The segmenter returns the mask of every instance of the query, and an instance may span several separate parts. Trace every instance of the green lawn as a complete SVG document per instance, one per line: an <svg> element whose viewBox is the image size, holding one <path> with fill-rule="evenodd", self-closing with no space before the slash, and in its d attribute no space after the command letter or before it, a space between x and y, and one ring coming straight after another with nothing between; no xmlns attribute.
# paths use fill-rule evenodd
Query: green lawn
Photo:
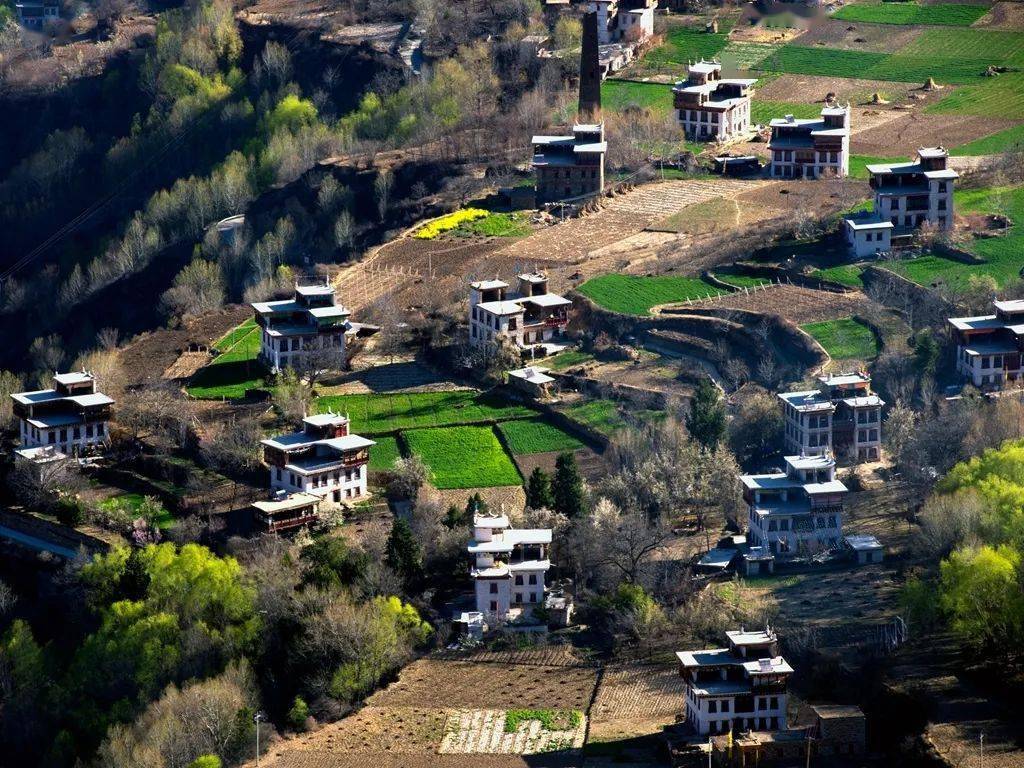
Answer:
<svg viewBox="0 0 1024 768"><path fill-rule="evenodd" d="M510 402L494 394L471 391L441 392L378 394L330 395L317 398L316 410L321 413L329 411L349 414L355 432L369 435L419 427L434 427L455 424L466 424L531 417L537 412L526 406Z"/></svg>
<svg viewBox="0 0 1024 768"><path fill-rule="evenodd" d="M583 443L573 435L556 426L539 418L504 422L498 425L511 452L515 455L551 452L556 451L572 451L583 447Z"/></svg>
<svg viewBox="0 0 1024 768"><path fill-rule="evenodd" d="M989 8L985 5L940 4L930 5L923 5L913 2L882 2L881 4L863 5L858 4L845 6L831 16L844 21L906 25L936 25L969 26L988 12Z"/></svg>
<svg viewBox="0 0 1024 768"><path fill-rule="evenodd" d="M751 124L768 124L772 118L781 118L790 114L799 119L807 119L820 117L822 105L801 103L762 100L754 98L751 105Z"/></svg>
<svg viewBox="0 0 1024 768"><path fill-rule="evenodd" d="M603 82L601 88L602 105L605 110L620 112L632 106L650 110L655 113L667 115L673 109L673 99L672 86L664 83L649 83L610 79Z"/></svg>
<svg viewBox="0 0 1024 768"><path fill-rule="evenodd" d="M986 261L981 264L967 264L932 254L904 261L889 262L885 266L919 284L929 286L942 282L952 285L964 284L972 275L991 275L1000 286L1018 278L1024 263L1024 186L1013 188L999 188L960 190L955 191L955 208L961 212L1000 213L1009 216L1015 223L1005 236L974 241L967 249Z"/></svg>
<svg viewBox="0 0 1024 768"><path fill-rule="evenodd" d="M801 328L817 340L833 359L840 360L848 359L867 360L875 358L879 351L879 345L874 333L869 327L851 318L845 318L801 325Z"/></svg>
<svg viewBox="0 0 1024 768"><path fill-rule="evenodd" d="M127 492L102 500L99 505L102 509L107 510L123 509L133 515L137 515L143 503L145 496L139 493ZM174 518L171 512L162 507L161 513L153 521L158 528L167 530L174 522Z"/></svg>
<svg viewBox="0 0 1024 768"><path fill-rule="evenodd" d="M812 275L821 279L828 280L859 289L863 288L862 274L863 268L859 265L852 264L848 265L839 265L822 269L813 270Z"/></svg>
<svg viewBox="0 0 1024 768"><path fill-rule="evenodd" d="M950 151L953 156L973 156L995 154L1011 151L1024 151L1024 125L1020 125L994 133L959 146Z"/></svg>
<svg viewBox="0 0 1024 768"><path fill-rule="evenodd" d="M263 386L266 369L256 360L260 347L260 330L253 319L249 319L227 333L213 345L222 353L192 377L187 388L190 395L199 399L235 399L244 397L246 390Z"/></svg>
<svg viewBox="0 0 1024 768"><path fill-rule="evenodd" d="M504 486L520 485L523 481L513 462L505 451L491 427L471 426L460 426L436 429L416 429L403 432L402 436L410 451L420 456L430 469L434 485L440 489Z"/></svg>
<svg viewBox="0 0 1024 768"><path fill-rule="evenodd" d="M901 162L905 162L908 158L900 157L878 157L858 155L851 155L849 159L849 176L856 179L869 180L869 174L865 166L873 164Z"/></svg>
<svg viewBox="0 0 1024 768"><path fill-rule="evenodd" d="M398 443L397 438L393 436L380 436L375 439L376 445L370 447L370 455L369 466L371 470L387 471L392 469L395 461L401 457L401 454Z"/></svg>
<svg viewBox="0 0 1024 768"><path fill-rule="evenodd" d="M647 315L653 306L711 295L718 295L725 292L699 278L664 276L647 277L615 274L607 274L588 280L579 287L579 291L601 306L612 311L635 315Z"/></svg>
<svg viewBox="0 0 1024 768"><path fill-rule="evenodd" d="M552 370L559 371L590 362L594 360L594 356L590 353L579 350L571 350L557 354L542 361L542 365Z"/></svg>

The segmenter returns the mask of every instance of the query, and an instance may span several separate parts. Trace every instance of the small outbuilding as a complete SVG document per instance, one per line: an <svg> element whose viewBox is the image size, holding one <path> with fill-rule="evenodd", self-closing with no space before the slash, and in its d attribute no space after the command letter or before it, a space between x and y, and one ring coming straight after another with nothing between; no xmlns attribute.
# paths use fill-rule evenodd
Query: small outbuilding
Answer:
<svg viewBox="0 0 1024 768"><path fill-rule="evenodd" d="M844 539L846 546L852 551L857 564L881 563L884 555L883 546L875 536L867 534L849 534Z"/></svg>
<svg viewBox="0 0 1024 768"><path fill-rule="evenodd" d="M851 705L813 705L811 708L816 718L813 728L816 751L820 755L864 755L866 748L866 717L859 707Z"/></svg>
<svg viewBox="0 0 1024 768"><path fill-rule="evenodd" d="M866 258L890 251L892 246L891 240L894 226L890 220L882 220L876 217L864 218L849 217L844 220L847 240L851 255L857 258Z"/></svg>
<svg viewBox="0 0 1024 768"><path fill-rule="evenodd" d="M259 529L270 533L274 533L316 523L319 518L319 506L322 500L318 495L301 492L289 494L278 491L273 499L254 502L252 507L256 524Z"/></svg>
<svg viewBox="0 0 1024 768"><path fill-rule="evenodd" d="M743 571L746 576L752 576L765 575L774 573L774 556L767 548L760 546L752 546L743 555Z"/></svg>
<svg viewBox="0 0 1024 768"><path fill-rule="evenodd" d="M537 398L546 398L551 396L555 380L552 376L548 375L549 369L535 366L528 366L523 368L509 371L507 373L509 385Z"/></svg>

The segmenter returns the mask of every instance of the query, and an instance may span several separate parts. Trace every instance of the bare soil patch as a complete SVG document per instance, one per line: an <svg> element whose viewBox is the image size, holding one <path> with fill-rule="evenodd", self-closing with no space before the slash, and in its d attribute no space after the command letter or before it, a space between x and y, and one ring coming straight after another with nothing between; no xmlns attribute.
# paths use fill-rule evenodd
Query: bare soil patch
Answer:
<svg viewBox="0 0 1024 768"><path fill-rule="evenodd" d="M806 212L819 216L846 209L869 196L870 188L866 182L849 179L833 179L795 182L774 182L758 189L741 194L737 200L745 215L747 211L755 212L761 219L789 215L796 211ZM744 219L744 223L752 223Z"/></svg>
<svg viewBox="0 0 1024 768"><path fill-rule="evenodd" d="M502 709L514 704L516 708L577 710L584 711L588 708L597 680L597 669L584 667L531 665L512 666L467 662L422 659L405 668L397 681L369 698L368 705L380 707L424 707L443 702L446 707L474 709Z"/></svg>
<svg viewBox="0 0 1024 768"><path fill-rule="evenodd" d="M572 645L562 644L503 650L483 648L471 651L441 651L433 657L441 660L510 665L569 666L593 666L593 664L582 657Z"/></svg>
<svg viewBox="0 0 1024 768"><path fill-rule="evenodd" d="M853 105L865 105L876 91L891 103L877 106L881 110L890 110L898 104L908 102L924 105L948 95L952 90L949 86L940 91L926 92L920 90L920 84L916 84L798 74L784 74L758 90L757 98L774 101L802 103L823 103L827 93L835 92L841 102L849 101ZM854 114L851 127L856 130L858 122L862 122L862 116ZM925 98L910 100L912 94ZM890 27L894 25L878 25Z"/></svg>
<svg viewBox="0 0 1024 768"><path fill-rule="evenodd" d="M161 378L165 370L173 374L180 355L188 350L189 344L210 345L232 328L251 316L251 308L240 305L233 305L223 310L187 319L181 328L158 330L141 334L130 341L120 352L119 357L127 375L128 382L134 384Z"/></svg>
<svg viewBox="0 0 1024 768"><path fill-rule="evenodd" d="M917 147L941 145L948 147L954 147L1013 126L1014 121L969 115L947 114L924 114L917 112L904 112L885 123L853 132L851 136L851 152L871 156L911 156Z"/></svg>
<svg viewBox="0 0 1024 768"><path fill-rule="evenodd" d="M1005 29L1016 31L1024 29L1024 5L1019 2L996 2L988 13L976 21L972 26L978 28Z"/></svg>
<svg viewBox="0 0 1024 768"><path fill-rule="evenodd" d="M824 19L807 30L795 43L802 46L818 46L838 49L885 53L889 53L901 49L915 40L923 31L922 27L845 21L838 19Z"/></svg>
<svg viewBox="0 0 1024 768"><path fill-rule="evenodd" d="M465 506L468 498L478 493L488 506L494 510L521 510L525 508L526 498L523 486L509 486L478 488L452 489L439 490L438 492L445 507L455 505L461 508Z"/></svg>
<svg viewBox="0 0 1024 768"><path fill-rule="evenodd" d="M742 293L727 294L702 304L700 308L711 307L718 309L736 309L777 315L800 325L812 322L851 316L867 306L871 301L861 292L837 293L821 291L794 285L783 284L774 286L766 290L754 292L746 295Z"/></svg>
<svg viewBox="0 0 1024 768"><path fill-rule="evenodd" d="M608 474L608 464L601 456L587 447L573 452L582 476L589 482L595 482ZM527 478L538 467L550 475L554 472L557 459L561 451L517 455L513 458L522 475Z"/></svg>
<svg viewBox="0 0 1024 768"><path fill-rule="evenodd" d="M609 741L660 733L664 726L672 724L685 707L685 684L675 667L646 664L613 665L605 670L591 713L590 738L595 741Z"/></svg>

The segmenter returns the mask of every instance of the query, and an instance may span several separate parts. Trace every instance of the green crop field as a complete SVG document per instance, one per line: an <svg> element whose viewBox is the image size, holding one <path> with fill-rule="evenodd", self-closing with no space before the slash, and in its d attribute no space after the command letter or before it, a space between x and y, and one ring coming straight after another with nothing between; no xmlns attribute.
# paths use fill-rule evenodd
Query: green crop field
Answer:
<svg viewBox="0 0 1024 768"><path fill-rule="evenodd" d="M821 279L828 280L859 289L863 288L862 274L863 268L859 265L852 264L850 265L839 265L822 269L817 269L812 272L812 275Z"/></svg>
<svg viewBox="0 0 1024 768"><path fill-rule="evenodd" d="M974 241L966 248L986 261L981 264L968 264L934 255L928 255L913 259L886 263L888 268L921 285L930 286L942 282L953 286L965 284L972 275L987 275L993 277L999 285L1004 285L1018 277L1024 263L1024 186L1012 188L998 188L959 190L955 192L955 208L962 213L1000 213L1009 217L1015 223L1004 236Z"/></svg>
<svg viewBox="0 0 1024 768"><path fill-rule="evenodd" d="M509 448L514 455L541 453L560 451L572 451L583 447L583 443L573 435L554 425L539 418L510 421L499 424L498 428L502 433Z"/></svg>
<svg viewBox="0 0 1024 768"><path fill-rule="evenodd" d="M524 237L532 232L532 228L525 216L515 213L499 213L489 213L485 218L465 222L452 232L453 236L469 236L476 235L492 237L509 237L513 238Z"/></svg>
<svg viewBox="0 0 1024 768"><path fill-rule="evenodd" d="M869 360L875 358L879 351L879 345L874 333L869 327L851 318L844 318L801 325L801 328L817 340L833 359L840 360L846 359Z"/></svg>
<svg viewBox="0 0 1024 768"><path fill-rule="evenodd" d="M882 2L881 4L863 5L858 4L845 6L831 16L836 19L857 22L907 25L936 25L969 26L988 12L988 6L982 5L943 4L924 5L914 2Z"/></svg>
<svg viewBox="0 0 1024 768"><path fill-rule="evenodd" d="M588 280L579 287L579 291L601 306L612 311L635 315L647 315L652 307L657 305L724 293L725 292L699 278L664 276L647 277L616 274L607 274Z"/></svg>
<svg viewBox="0 0 1024 768"><path fill-rule="evenodd" d="M975 115L1020 120L1024 120L1024 72L1013 72L986 79L984 84L968 86L958 89L925 110L930 113L950 113Z"/></svg>
<svg viewBox="0 0 1024 768"><path fill-rule="evenodd" d="M392 469L395 461L401 457L401 454L398 443L397 438L393 436L380 436L375 439L376 445L370 447L370 454L369 467L373 470L387 471Z"/></svg>
<svg viewBox="0 0 1024 768"><path fill-rule="evenodd" d="M688 61L713 58L727 46L728 34L733 22L723 18L719 22L719 33L713 34L704 31L704 27L675 26L667 30L664 43L648 52L638 64L637 68L649 71L683 73Z"/></svg>
<svg viewBox="0 0 1024 768"><path fill-rule="evenodd" d="M637 107L650 110L659 114L668 114L673 106L672 86L664 83L647 83L623 80L614 80L610 79L603 82L601 87L602 105L604 109L612 111L621 111L631 107Z"/></svg>
<svg viewBox="0 0 1024 768"><path fill-rule="evenodd" d="M819 118L822 105L802 103L761 100L755 97L752 101L751 108L751 123L768 125L771 119L784 117L790 113L799 119Z"/></svg>
<svg viewBox="0 0 1024 768"><path fill-rule="evenodd" d="M420 456L431 471L433 483L438 489L469 488L521 485L522 478L491 427L477 426L460 426L442 428L409 430L402 433L402 437L411 452Z"/></svg>
<svg viewBox="0 0 1024 768"><path fill-rule="evenodd" d="M261 387L267 370L257 361L260 345L260 331L254 320L250 319L241 324L216 342L214 347L223 352L209 364L201 369L191 378L187 390L190 395L198 399L235 399L244 397L246 390Z"/></svg>
<svg viewBox="0 0 1024 768"><path fill-rule="evenodd" d="M994 133L959 146L950 151L953 156L973 156L1024 151L1024 125L1019 125L1011 128Z"/></svg>
<svg viewBox="0 0 1024 768"><path fill-rule="evenodd" d="M739 70L749 70L756 69L783 44L734 42L730 41L718 56L723 65L723 69L730 71L734 69ZM758 86L763 84L758 82Z"/></svg>
<svg viewBox="0 0 1024 768"><path fill-rule="evenodd" d="M790 43L782 47L767 57L760 63L759 68L770 71L797 74L819 75L848 78L867 77L864 73L888 58L888 54L802 46ZM880 79L899 80L895 76Z"/></svg>
<svg viewBox="0 0 1024 768"><path fill-rule="evenodd" d="M321 413L329 411L349 414L354 432L371 435L418 427L435 427L458 424L468 424L531 417L537 413L527 406L512 403L496 395L471 391L438 392L380 394L327 395L316 399L316 410Z"/></svg>

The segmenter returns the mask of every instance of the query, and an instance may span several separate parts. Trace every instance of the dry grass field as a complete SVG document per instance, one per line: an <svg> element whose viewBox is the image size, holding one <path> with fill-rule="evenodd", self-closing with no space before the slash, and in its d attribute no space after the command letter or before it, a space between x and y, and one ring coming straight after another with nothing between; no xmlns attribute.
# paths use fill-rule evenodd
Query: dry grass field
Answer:
<svg viewBox="0 0 1024 768"><path fill-rule="evenodd" d="M627 664L610 666L605 669L591 713L590 741L605 742L660 733L664 726L674 723L676 716L683 712L685 696L683 679L674 665Z"/></svg>
<svg viewBox="0 0 1024 768"><path fill-rule="evenodd" d="M868 305L870 301L864 294L858 292L846 293L833 293L793 285L783 284L745 294L741 293L725 294L700 304L699 308L730 309L743 310L778 315L799 325L853 315Z"/></svg>

